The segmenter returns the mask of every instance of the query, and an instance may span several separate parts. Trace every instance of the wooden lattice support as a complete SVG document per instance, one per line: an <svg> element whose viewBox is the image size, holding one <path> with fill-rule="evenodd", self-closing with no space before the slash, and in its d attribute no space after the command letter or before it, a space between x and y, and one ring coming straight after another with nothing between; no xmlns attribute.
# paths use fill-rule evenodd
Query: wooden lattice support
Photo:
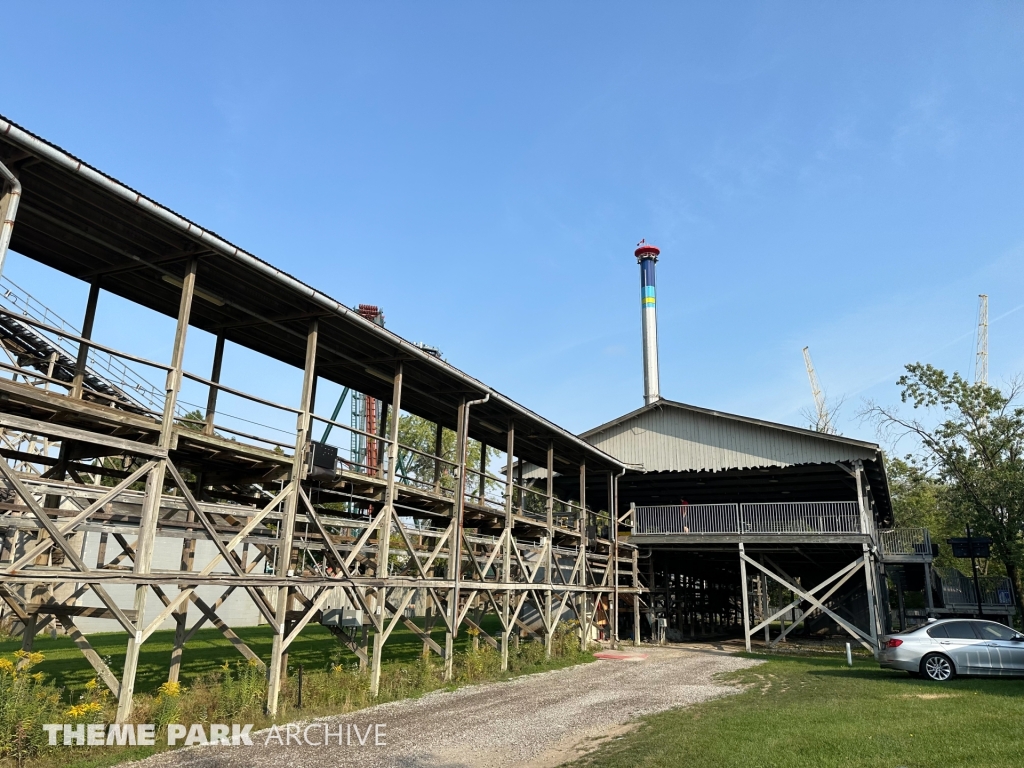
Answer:
<svg viewBox="0 0 1024 768"><path fill-rule="evenodd" d="M559 619L568 614L577 617L584 648L598 619L616 631L620 591L636 589L636 556L619 557L618 529L625 520L614 507L614 478L610 490L609 545L589 539L585 464L579 463L579 506L555 499L556 444L548 441L545 479L530 486L537 504L527 510L514 420L507 421L505 479L488 476L485 456L480 462L478 486L466 488L470 407L484 400L463 400L458 412L456 463L441 458L441 428L436 429L433 486L421 492L398 483L398 428L404 375L402 361L396 361L390 420L382 418L378 440L388 461L357 478L344 476L371 517L337 516L306 480L318 341L317 320L309 325L300 408L293 455L270 456L276 475L252 475L254 483L268 476L275 484L272 499L239 487L219 488L219 470L180 458L182 440L209 446L224 455L251 450L221 437L212 427L217 403L224 337L219 334L211 380L195 378L210 387L206 417L195 430L183 425L173 411L183 376L182 359L197 270L193 257L184 273L174 344L160 422L89 403L83 366L79 398L49 394L45 404L82 411L74 427L0 411L0 430L51 439L60 444L60 457L40 455L34 464L50 468L30 480L1 461L0 473L19 501L16 510L0 522L34 540L10 554L10 563L0 567L0 596L24 625L24 642L29 648L36 633L56 619L119 699L118 719L128 719L141 645L168 620L173 621L174 639L167 679L179 679L186 646L202 626L215 626L245 659L264 664L223 619L224 602L233 594L244 593L274 631L274 644L268 664L268 712L276 709L290 645L338 590L363 613L370 624L337 633L369 672L373 690L379 685L383 649L395 627L402 623L421 640L426 651L440 655L450 678L454 644L462 626L498 650L507 669L510 641L524 635L541 640L548 654ZM129 636L123 679L118 681L98 660L75 620L79 617L116 620ZM44 596L44 603L28 603L16 589L60 581L84 585L63 602ZM400 512L400 497L448 520L445 527L426 532L407 525ZM176 573L152 572L156 539L180 539ZM86 525L100 533L92 570L70 546L69 538ZM432 610L424 628L404 614L417 593L424 595ZM106 591L107 584L131 585L135 597L132 609L120 609ZM331 574L302 573L310 543ZM504 482L505 497L499 511L485 496L489 482ZM442 493L441 462L455 466L455 494ZM497 536L481 535L467 517L496 519ZM124 464L80 464L80 456L124 457ZM49 551L60 551L69 567L58 571L43 561ZM207 562L197 562L199 542L210 542L217 552ZM72 606L85 592L97 595L102 607ZM440 618L446 626L444 647L432 638L433 622ZM571 515L578 511L576 547L571 557L563 547L573 547ZM202 599L198 588L219 585L219 598ZM277 559L272 575L255 571L268 558ZM387 568L391 554L409 556L402 567ZM146 613L150 590L160 602L159 611ZM484 621L493 614L501 633L492 635ZM76 338L84 351L99 346L84 336ZM448 574L436 576L434 564L446 559ZM115 542L121 553L108 559L108 542ZM621 585L631 569L634 587ZM367 647L367 629L373 629L372 649ZM276 601L265 596L267 589L277 589ZM295 535L300 526L307 527L300 543ZM86 485L82 476L108 485ZM303 566L292 565L300 548ZM197 619L189 626L191 605Z"/></svg>
<svg viewBox="0 0 1024 768"><path fill-rule="evenodd" d="M843 618L826 606L825 602L841 587L869 563L866 550L865 555L848 564L823 581L809 589L804 589L793 579L783 573L778 573L748 556L740 543L740 563L743 600L742 605L745 641L749 650L751 637L793 609L798 609L802 602L810 603L812 609L818 609L827 615L856 640L873 653L877 652L877 640L869 607L869 621L872 626L869 631L864 631ZM796 597L793 601L768 616L760 623L751 627L749 618L750 608L747 592L746 565L753 566L756 570L793 593ZM807 615L801 611L771 644L779 643ZM872 589L869 576L865 582L869 594ZM830 586L829 590L819 596L819 592Z"/></svg>
<svg viewBox="0 0 1024 768"><path fill-rule="evenodd" d="M296 490L305 473L305 448L310 427L310 411L316 360L318 329L317 320L312 320L308 329L300 410L290 480L292 488L284 502L285 506L280 531L277 573L287 575L291 567L293 542L298 495ZM267 710L270 715L276 714L282 678L285 672L284 664L286 620L289 605L290 587L279 587L275 616L273 624L275 632L270 663L268 670L268 693Z"/></svg>

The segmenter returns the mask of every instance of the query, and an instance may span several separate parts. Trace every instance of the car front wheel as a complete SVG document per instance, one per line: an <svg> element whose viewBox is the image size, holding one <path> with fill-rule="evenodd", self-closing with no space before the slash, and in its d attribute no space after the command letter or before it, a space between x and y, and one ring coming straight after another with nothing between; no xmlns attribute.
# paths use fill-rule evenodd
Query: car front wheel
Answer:
<svg viewBox="0 0 1024 768"><path fill-rule="evenodd" d="M929 654L922 659L921 666L921 672L923 676L933 681L942 682L949 680L954 676L953 666L950 660L945 656L941 654Z"/></svg>

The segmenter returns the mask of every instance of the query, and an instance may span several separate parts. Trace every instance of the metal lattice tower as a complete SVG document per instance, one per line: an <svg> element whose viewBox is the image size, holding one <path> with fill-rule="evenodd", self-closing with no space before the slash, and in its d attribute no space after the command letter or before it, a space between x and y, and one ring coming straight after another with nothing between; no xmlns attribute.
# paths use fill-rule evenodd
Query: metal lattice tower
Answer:
<svg viewBox="0 0 1024 768"><path fill-rule="evenodd" d="M988 384L988 298L987 294L980 294L979 299L979 307L976 360L975 383Z"/></svg>
<svg viewBox="0 0 1024 768"><path fill-rule="evenodd" d="M809 346L803 347L803 355L808 376L815 404L817 419L816 430L819 432L830 432L829 416L824 396L819 383L811 358L809 351Z"/></svg>

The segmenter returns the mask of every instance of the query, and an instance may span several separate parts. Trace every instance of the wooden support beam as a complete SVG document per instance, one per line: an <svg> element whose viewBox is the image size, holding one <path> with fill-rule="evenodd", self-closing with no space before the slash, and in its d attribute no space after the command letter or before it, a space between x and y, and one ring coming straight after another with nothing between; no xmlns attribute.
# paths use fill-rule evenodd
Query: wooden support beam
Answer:
<svg viewBox="0 0 1024 768"><path fill-rule="evenodd" d="M121 684L103 660L96 652L88 641L82 634L68 614L57 614L57 617L69 636L98 675L114 696L119 698L121 693Z"/></svg>
<svg viewBox="0 0 1024 768"><path fill-rule="evenodd" d="M746 562L743 543L739 543L740 566L742 611L745 648L748 653L751 652L751 636L749 611L748 588Z"/></svg>
<svg viewBox="0 0 1024 768"><path fill-rule="evenodd" d="M89 583L92 589L127 631L134 633L136 628L102 586L89 580L92 572L81 559L76 551L64 537L43 508L35 501L34 497L5 462L0 462L0 471L14 490L22 499L45 529L53 543L60 549L82 577L82 581Z"/></svg>
<svg viewBox="0 0 1024 768"><path fill-rule="evenodd" d="M209 389L203 431L208 436L214 435L214 424L219 388L211 385ZM215 384L219 384L221 375L225 340L223 333L217 335L210 379Z"/></svg>
<svg viewBox="0 0 1024 768"><path fill-rule="evenodd" d="M80 343L76 361L72 387L69 395L75 399L82 399L84 378L86 372L89 348L88 341L92 335L99 292L99 281L93 281L90 286L82 329L81 336L83 340Z"/></svg>
<svg viewBox="0 0 1024 768"><path fill-rule="evenodd" d="M280 525L277 573L289 578L292 553L299 484L305 476L305 458L310 427L310 407L318 341L318 321L314 319L310 322L307 334L305 359L301 398L300 412L297 418L296 440L290 479L294 491L286 498L284 511ZM289 603L290 587L286 585L278 588L275 633L272 648L271 662L268 673L267 710L271 716L276 715L280 690L285 672L284 664L286 620Z"/></svg>
<svg viewBox="0 0 1024 768"><path fill-rule="evenodd" d="M167 451L165 447L109 436L85 430L17 416L9 413L0 413L0 428L45 436L55 439L76 441L103 446L114 449L118 452L148 457L166 458Z"/></svg>
<svg viewBox="0 0 1024 768"><path fill-rule="evenodd" d="M197 260L193 258L188 261L182 287L170 368L167 375L164 408L158 444L165 458L172 442L176 403L181 384L185 346L198 266ZM139 526L139 536L134 563L134 574L150 574L159 516L165 469L168 462L164 457L147 476L146 497ZM116 722L123 723L130 719L140 649L143 639L141 630L136 629L129 638L119 693ZM141 584L135 588L134 607L141 621L145 614L149 587Z"/></svg>
<svg viewBox="0 0 1024 768"><path fill-rule="evenodd" d="M443 676L445 681L451 681L453 674L454 643L458 627L459 584L461 577L461 550L466 481L466 461L468 433L468 406L464 396L460 401L457 423L456 448L457 456L455 501L452 513L453 534L450 540L447 576L454 584L448 592L447 605L447 623L445 643L445 663Z"/></svg>
<svg viewBox="0 0 1024 768"><path fill-rule="evenodd" d="M554 565L553 550L554 523L553 518L554 492L554 441L549 441L547 449L545 507L546 514L547 540L546 555L544 573L544 580L547 585L553 585L553 569ZM552 652L553 634L552 599L552 590L547 590L545 597L544 609L545 619L545 657L550 659Z"/></svg>
<svg viewBox="0 0 1024 768"><path fill-rule="evenodd" d="M394 514L395 488L398 460L398 441L401 411L402 385L404 376L402 362L396 364L393 386L389 441L387 445L387 481L384 504L380 514L383 518L378 530L377 576L387 579L389 573L391 525ZM393 621L386 629L375 633L370 670L370 693L375 698L379 693L380 671L383 647L394 625ZM384 623L384 612L387 600L387 587L381 587L377 594L377 603L380 608L382 626Z"/></svg>

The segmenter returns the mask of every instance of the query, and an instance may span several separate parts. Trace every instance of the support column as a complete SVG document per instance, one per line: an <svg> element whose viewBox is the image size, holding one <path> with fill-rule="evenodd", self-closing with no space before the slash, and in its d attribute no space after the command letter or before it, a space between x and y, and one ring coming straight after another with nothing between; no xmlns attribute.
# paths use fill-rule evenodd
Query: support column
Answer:
<svg viewBox="0 0 1024 768"><path fill-rule="evenodd" d="M648 571L647 575L648 593L647 614L648 618L648 622L652 631L652 635L651 639L653 644L654 638L654 629L656 621L656 612L654 606L656 585L654 567L654 550L650 549L648 559Z"/></svg>
<svg viewBox="0 0 1024 768"><path fill-rule="evenodd" d="M926 562L923 566L924 568L925 590L926 604L928 612L928 618L934 618L934 600L932 580L932 566L930 562Z"/></svg>
<svg viewBox="0 0 1024 768"><path fill-rule="evenodd" d="M634 596L633 625L633 646L640 646L640 601L639 580L638 549L634 549L632 554L633 566L633 584L635 591Z"/></svg>
<svg viewBox="0 0 1024 768"><path fill-rule="evenodd" d="M876 659L878 654L878 636L883 632L877 597L878 593L876 575L876 571L869 544L863 543L866 592L868 601L871 642ZM856 482L857 495L862 527L862 533L869 535L872 542L876 541L874 521L867 493L868 490L862 461L858 460L855 464L854 474Z"/></svg>
<svg viewBox="0 0 1024 768"><path fill-rule="evenodd" d="M168 682L179 682L181 663L187 628L187 618L190 601L186 601L181 607L172 614L175 622L175 634L168 676ZM195 538L184 538L182 544L180 567L181 572L189 572L193 569L195 546ZM195 512L190 507L187 512L186 520L189 524L195 521ZM196 496L197 500L202 500L198 492Z"/></svg>
<svg viewBox="0 0 1024 768"><path fill-rule="evenodd" d="M588 587L587 567L588 525L586 493L586 465L584 461L580 466L579 494L580 502L580 559L579 582L584 588ZM590 624L588 620L589 592L585 589L580 594L579 606L580 628L580 651L586 651L589 644Z"/></svg>
<svg viewBox="0 0 1024 768"><path fill-rule="evenodd" d="M189 261L183 281L170 369L167 374L164 409L158 446L166 451L172 443L176 401L182 378L182 366L188 326L195 285L198 261L194 258ZM147 476L145 497L141 516L133 570L136 575L150 574L166 469L167 459L160 459ZM148 592L148 585L136 586L134 603L136 632L128 641L119 695L116 722L123 723L130 717L140 649Z"/></svg>
<svg viewBox="0 0 1024 768"><path fill-rule="evenodd" d="M614 472L609 472L609 504L610 526L612 569L611 575L612 579L612 607L610 619L612 624L610 636L613 648L617 648L619 643L619 593L618 530L618 511L617 486L618 478Z"/></svg>
<svg viewBox="0 0 1024 768"><path fill-rule="evenodd" d="M759 592L761 593L762 621L766 620L770 615L769 585L763 573L758 573ZM766 647L770 644L770 625L766 623L764 629L764 640ZM763 555L761 558L762 567L764 564Z"/></svg>
<svg viewBox="0 0 1024 768"><path fill-rule="evenodd" d="M739 545L741 584L742 616L745 644L745 648L748 653L751 652L750 621L749 614L748 588L746 564L744 546L742 542Z"/></svg>
<svg viewBox="0 0 1024 768"><path fill-rule="evenodd" d="M453 674L454 641L457 635L458 624L461 570L461 554L462 520L464 507L466 456L466 442L468 438L468 409L467 402L464 397L460 403L458 411L456 445L456 479L447 570L447 578L454 583L448 593L448 619L445 640L444 680L451 681Z"/></svg>
<svg viewBox="0 0 1024 768"><path fill-rule="evenodd" d="M481 440L480 449L479 481L478 496L478 503L483 506L486 496L486 488L485 483L487 463L487 445Z"/></svg>
<svg viewBox="0 0 1024 768"><path fill-rule="evenodd" d="M555 559L553 555L553 535L554 531L553 512L554 442L550 441L547 450L546 485L546 521L548 541L546 552L545 581L547 587L544 610L546 618L545 649L545 658L551 658L553 635L554 630L552 613L553 607L553 589L554 585L553 570Z"/></svg>
<svg viewBox="0 0 1024 768"><path fill-rule="evenodd" d="M400 361L396 367L390 413L387 477L382 522L378 529L378 552L377 577L387 582L389 575L389 559L390 541L394 511L394 495L399 452L398 447L403 376L403 366ZM379 612L380 628L374 635L373 654L371 668L370 693L375 698L379 693L379 686L383 645L386 640L387 615L386 608L388 586L380 586L376 605ZM410 556L415 557L415 553L410 551Z"/></svg>
<svg viewBox="0 0 1024 768"><path fill-rule="evenodd" d="M310 424L310 405L315 367L318 336L318 320L313 320L309 325L299 414L297 418L296 441L290 478L294 486L284 501L284 507L279 534L278 555L275 573L279 578L288 578L291 562L297 504L300 484L305 475L305 463ZM268 670L267 712L272 716L276 715L282 679L285 674L284 661L286 650L284 643L291 590L290 586L284 585L278 588L275 618L277 625L272 647L271 660Z"/></svg>
<svg viewBox="0 0 1024 768"><path fill-rule="evenodd" d="M0 274L2 274L6 256L13 231L17 210L21 195L22 187L18 179L4 164L0 162L0 178L3 182L0 186L2 193L0 197Z"/></svg>
<svg viewBox="0 0 1024 768"><path fill-rule="evenodd" d="M878 617L876 596L877 592L875 579L874 564L870 549L867 543L863 543L864 567L868 608L869 630L874 656L878 658L878 637L880 633L878 627Z"/></svg>
<svg viewBox="0 0 1024 768"><path fill-rule="evenodd" d="M78 399L82 398L84 385L84 376L87 365L89 346L84 340L80 344L76 361L74 377L70 397ZM81 337L87 340L91 339L96 311L99 292L99 283L97 279L90 286L82 328Z"/></svg>
<svg viewBox="0 0 1024 768"><path fill-rule="evenodd" d="M511 581L511 569L512 549L515 545L513 534L514 462L515 432L515 421L509 420L506 449L506 484L504 509L505 515L504 548L502 555L502 582L507 586ZM502 631L500 650L502 671L508 671L509 636L511 629L511 592L506 586L502 599Z"/></svg>
<svg viewBox="0 0 1024 768"><path fill-rule="evenodd" d="M441 491L442 460L440 460L443 450L443 427L438 422L435 426L434 454L436 458L434 462L434 492L440 495Z"/></svg>
<svg viewBox="0 0 1024 768"><path fill-rule="evenodd" d="M208 396L203 433L209 435L214 435L214 423L219 389L210 386ZM219 385L223 358L225 338L222 333L217 336L210 380Z"/></svg>

